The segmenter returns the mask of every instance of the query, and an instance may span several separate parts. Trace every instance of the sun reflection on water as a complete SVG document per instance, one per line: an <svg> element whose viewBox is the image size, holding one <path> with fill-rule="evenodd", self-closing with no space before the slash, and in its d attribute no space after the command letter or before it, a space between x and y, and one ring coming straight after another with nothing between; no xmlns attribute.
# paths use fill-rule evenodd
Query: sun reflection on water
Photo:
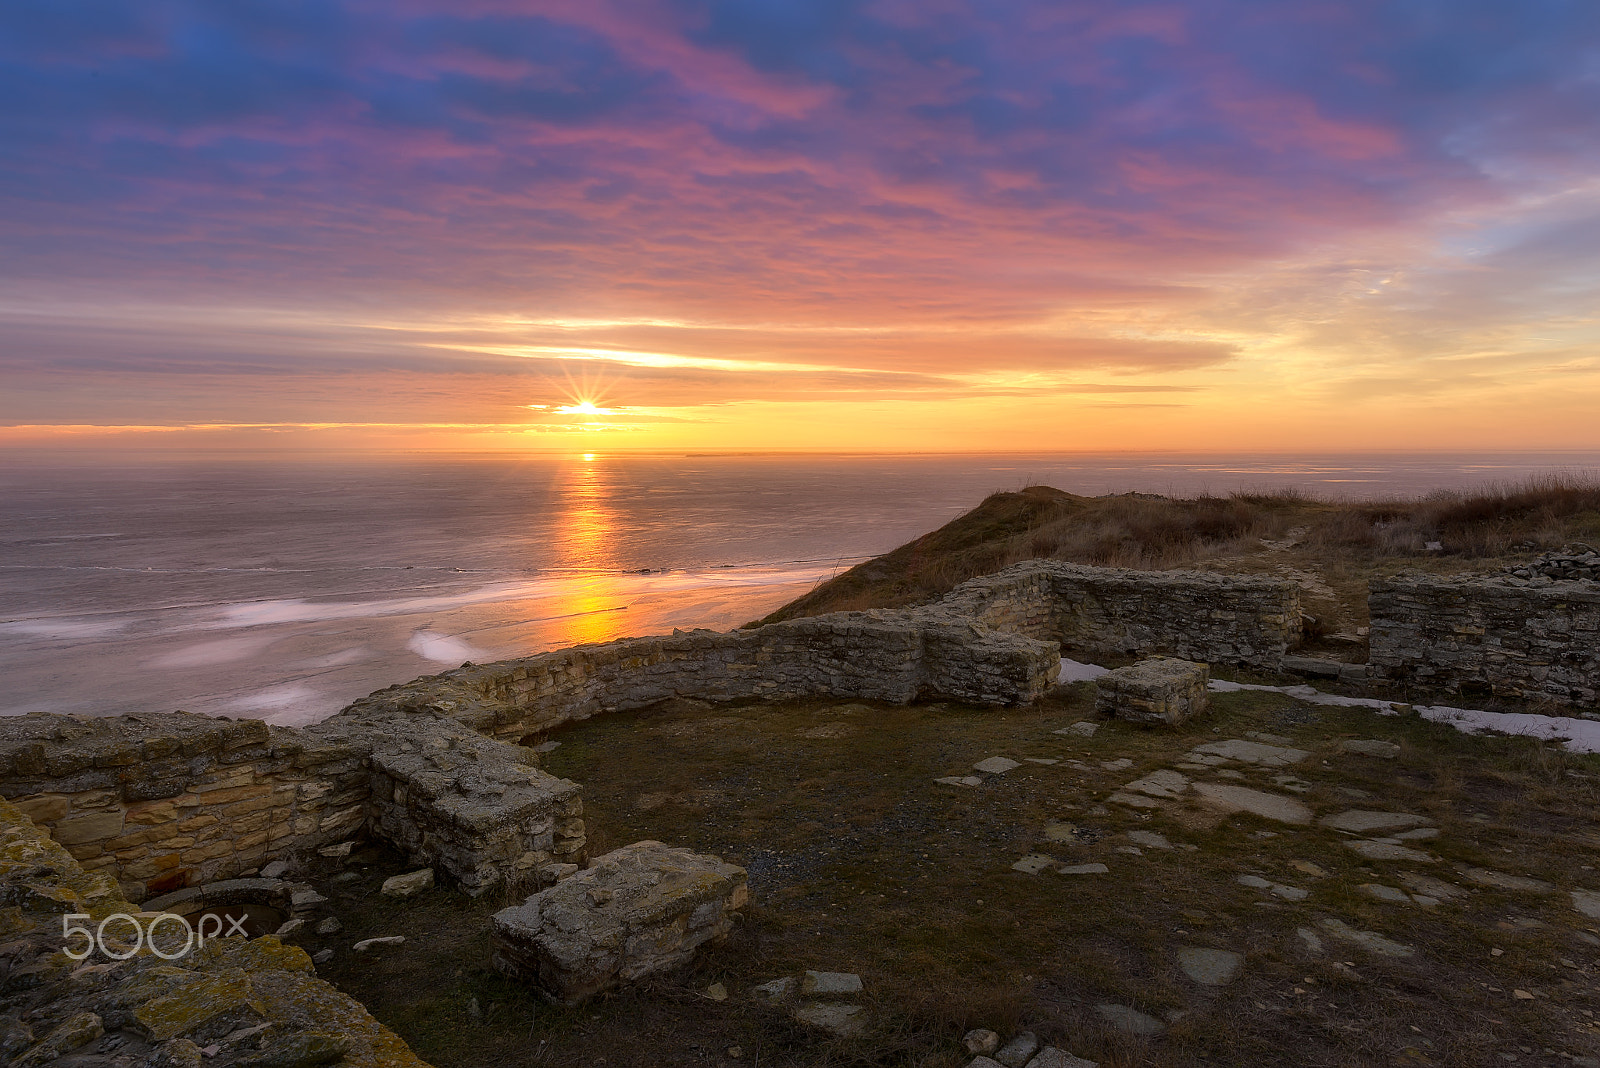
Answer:
<svg viewBox="0 0 1600 1068"><path fill-rule="evenodd" d="M596 454L585 453L580 464L570 465L564 485L565 500L556 534L556 552L560 567L572 569L560 599L560 614L566 616L567 639L575 643L608 641L627 634L627 613L615 610L627 604L626 595L617 581L616 560L612 552L616 518L609 506L609 486L604 465L596 462Z"/></svg>

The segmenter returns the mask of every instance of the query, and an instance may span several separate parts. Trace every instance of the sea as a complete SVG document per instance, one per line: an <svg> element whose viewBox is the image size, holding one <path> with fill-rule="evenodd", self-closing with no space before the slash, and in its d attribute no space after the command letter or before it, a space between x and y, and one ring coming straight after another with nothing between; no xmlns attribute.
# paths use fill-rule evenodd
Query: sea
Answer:
<svg viewBox="0 0 1600 1068"><path fill-rule="evenodd" d="M727 630L762 616L854 564L891 549L973 508L986 494L1041 484L1084 495L1142 492L1178 496L1287 489L1340 499L1411 497L1513 483L1548 472L1594 474L1600 453L1539 453L1232 456L1159 454L919 455L540 454L514 457L120 458L14 455L0 465L0 715L52 712L93 716L177 710L296 724L319 721L372 690L471 661L489 662L576 644L696 628Z"/></svg>

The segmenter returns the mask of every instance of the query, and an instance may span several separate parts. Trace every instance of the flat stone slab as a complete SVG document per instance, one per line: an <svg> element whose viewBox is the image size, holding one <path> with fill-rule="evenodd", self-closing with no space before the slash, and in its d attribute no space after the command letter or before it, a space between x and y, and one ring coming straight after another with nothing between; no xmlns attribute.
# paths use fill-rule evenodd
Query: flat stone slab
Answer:
<svg viewBox="0 0 1600 1068"><path fill-rule="evenodd" d="M784 977L753 987L753 995L764 1000L775 1001L785 1000L794 993L796 986L796 979L792 977Z"/></svg>
<svg viewBox="0 0 1600 1068"><path fill-rule="evenodd" d="M1153 832L1138 830L1127 832L1127 838L1136 844L1148 848L1166 850L1173 850L1173 845L1163 835Z"/></svg>
<svg viewBox="0 0 1600 1068"><path fill-rule="evenodd" d="M1020 766L1020 762L999 756L994 756L973 764L974 769L989 774L1003 774Z"/></svg>
<svg viewBox="0 0 1600 1068"><path fill-rule="evenodd" d="M1196 747L1189 755L1189 759L1201 762L1208 756L1268 767L1282 767L1298 763L1311 755L1308 751L1241 739L1233 739L1209 743Z"/></svg>
<svg viewBox="0 0 1600 1068"><path fill-rule="evenodd" d="M1210 986L1222 986L1233 980L1243 962L1243 956L1233 951L1201 947L1183 947L1176 952L1179 966L1189 978L1198 983Z"/></svg>
<svg viewBox="0 0 1600 1068"><path fill-rule="evenodd" d="M1041 854L1028 854L1013 864L1011 869L1030 874L1035 874L1059 864L1059 859Z"/></svg>
<svg viewBox="0 0 1600 1068"><path fill-rule="evenodd" d="M1375 831L1393 830L1413 827L1430 822L1427 817L1413 814L1370 810L1354 809L1327 816L1318 821L1322 825L1333 829L1363 834Z"/></svg>
<svg viewBox="0 0 1600 1068"><path fill-rule="evenodd" d="M1569 892L1575 910L1591 918L1600 919L1600 893L1588 890L1578 889Z"/></svg>
<svg viewBox="0 0 1600 1068"><path fill-rule="evenodd" d="M385 880L380 889L380 893L386 896L405 898L422 892L435 886L434 872L430 867L412 872L394 876Z"/></svg>
<svg viewBox="0 0 1600 1068"><path fill-rule="evenodd" d="M1105 770L1112 771L1123 770L1133 766L1133 761L1128 758L1119 758L1115 760L1101 762L1100 766Z"/></svg>
<svg viewBox="0 0 1600 1068"><path fill-rule="evenodd" d="M1301 888L1276 883L1255 875L1242 875L1237 878L1236 882L1240 885L1251 888L1265 890L1285 900L1298 901L1304 900L1309 896L1309 892Z"/></svg>
<svg viewBox="0 0 1600 1068"><path fill-rule="evenodd" d="M1124 791L1117 791L1110 795L1107 800L1116 803L1137 808L1158 808L1162 807L1160 802L1149 797L1137 794L1131 794Z"/></svg>
<svg viewBox="0 0 1600 1068"><path fill-rule="evenodd" d="M1209 806L1228 812L1244 812L1290 824L1309 824L1313 813L1308 806L1293 798L1229 784L1197 782L1193 788Z"/></svg>
<svg viewBox="0 0 1600 1068"><path fill-rule="evenodd" d="M1432 863L1439 859L1430 854L1407 847L1398 843L1372 840L1346 841L1344 845L1368 860Z"/></svg>
<svg viewBox="0 0 1600 1068"><path fill-rule="evenodd" d="M844 973L807 971L802 981L802 994L839 995L859 993L863 987L860 977L854 973Z"/></svg>
<svg viewBox="0 0 1600 1068"><path fill-rule="evenodd" d="M1024 760L1030 763L1049 766L1054 765L1060 762L1060 758L1025 757Z"/></svg>
<svg viewBox="0 0 1600 1068"><path fill-rule="evenodd" d="M1411 897L1405 892L1397 888L1381 884L1368 883L1359 885L1358 889L1369 896L1381 901L1406 904L1411 903Z"/></svg>
<svg viewBox="0 0 1600 1068"><path fill-rule="evenodd" d="M971 787L981 785L984 780L976 776L949 776L937 778L935 782L942 784L956 786Z"/></svg>
<svg viewBox="0 0 1600 1068"><path fill-rule="evenodd" d="M1076 865L1065 865L1056 869L1059 874L1066 875L1095 874L1109 874L1109 869L1105 864L1096 862Z"/></svg>
<svg viewBox="0 0 1600 1068"><path fill-rule="evenodd" d="M1410 947L1393 941L1375 933L1356 930L1339 920L1330 917L1319 921L1319 926L1331 936L1342 941L1353 944L1376 954L1397 958L1408 958L1414 955L1414 950Z"/></svg>
<svg viewBox="0 0 1600 1068"><path fill-rule="evenodd" d="M1555 891L1555 886L1547 882L1529 877L1517 876L1482 868L1465 867L1458 870L1469 880L1480 885L1497 889L1536 893L1550 893Z"/></svg>
<svg viewBox="0 0 1600 1068"><path fill-rule="evenodd" d="M1047 841L1056 842L1075 842L1077 829L1075 824L1062 822L1053 822L1046 825L1043 835Z"/></svg>
<svg viewBox="0 0 1600 1068"><path fill-rule="evenodd" d="M1160 798L1175 799L1187 791L1191 781L1179 772L1169 769L1159 769L1140 779L1125 785L1123 789L1137 792Z"/></svg>
<svg viewBox="0 0 1600 1068"><path fill-rule="evenodd" d="M1098 723L1090 721L1078 721L1066 727L1054 730L1053 734L1086 737L1094 736L1099 727Z"/></svg>
<svg viewBox="0 0 1600 1068"><path fill-rule="evenodd" d="M1467 891L1448 882L1418 873L1401 872L1398 876L1399 880L1413 892L1438 899L1449 900L1464 895Z"/></svg>
<svg viewBox="0 0 1600 1068"><path fill-rule="evenodd" d="M1142 1036L1152 1036L1162 1033L1166 1026L1159 1020L1149 1015L1127 1006L1114 1004L1100 1004L1095 1006L1095 1010L1100 1017L1112 1026L1127 1033Z"/></svg>
<svg viewBox="0 0 1600 1068"><path fill-rule="evenodd" d="M864 1009L858 1005L843 1003L811 1002L796 1005L792 1011L793 1017L803 1023L825 1030L842 1037L847 1037L861 1034L865 1029L866 1019Z"/></svg>

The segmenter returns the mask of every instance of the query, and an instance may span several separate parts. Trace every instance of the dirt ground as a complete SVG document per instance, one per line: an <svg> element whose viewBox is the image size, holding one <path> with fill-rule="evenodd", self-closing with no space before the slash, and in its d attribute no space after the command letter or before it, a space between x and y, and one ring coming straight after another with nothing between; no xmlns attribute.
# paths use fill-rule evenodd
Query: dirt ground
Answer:
<svg viewBox="0 0 1600 1068"><path fill-rule="evenodd" d="M337 952L320 970L440 1068L512 1065L897 1065L954 1068L970 1060L959 1044L966 1029L1034 1030L1045 1041L1110 1068L1144 1065L1571 1065L1600 1055L1600 921L1575 911L1570 889L1600 889L1600 758L1575 756L1527 739L1466 736L1416 717L1308 705L1276 692L1213 693L1211 713L1178 729L1151 730L1105 721L1090 738L1053 732L1091 717L1092 686L1079 683L1026 710L813 702L605 716L561 730L546 769L584 784L591 854L647 838L717 855L747 867L753 900L732 936L682 971L565 1011L489 969L488 919L508 899L470 899L445 887L400 903L377 895L382 878L404 869L404 858L370 847L318 881L345 930L301 944ZM1237 763L1181 774L1294 798L1322 818L1351 808L1414 814L1438 836L1404 843L1424 860L1372 861L1349 849L1350 833L1211 809L1191 796L1135 806L1107 799L1130 781L1182 762L1196 745L1265 732L1309 754L1289 768ZM867 1031L852 1038L813 1029L751 993L755 985L809 969L860 974ZM1184 973L1180 949L1227 949L1243 959L1232 981L1208 987ZM1129 1006L1164 1025L1158 1035L1134 1036L1109 1023L1097 1005ZM1107 874L1028 873L1012 868L1026 854L1067 864L1105 863ZM1372 884L1400 892L1416 877L1431 879L1431 905L1373 898ZM1384 739L1400 746L1392 759L1343 753L1343 739ZM1390 957L1332 932L1378 935L1410 953ZM1472 880L1470 869L1537 879L1508 889ZM357 939L405 934L404 946L352 954ZM1003 775L980 775L971 765L994 755L1021 762ZM1136 845L1128 832L1157 832L1172 849ZM937 777L977 775L975 786L937 784Z"/></svg>

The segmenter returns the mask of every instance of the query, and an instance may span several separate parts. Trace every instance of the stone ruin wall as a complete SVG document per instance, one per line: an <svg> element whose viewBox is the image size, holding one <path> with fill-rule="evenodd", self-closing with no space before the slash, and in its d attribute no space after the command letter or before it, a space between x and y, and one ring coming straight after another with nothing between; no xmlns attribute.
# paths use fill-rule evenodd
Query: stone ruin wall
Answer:
<svg viewBox="0 0 1600 1068"><path fill-rule="evenodd" d="M361 1004L317 977L309 955L270 936L256 939L220 938L185 954L174 923L160 928L165 958L143 952L121 961L86 966L62 950L81 936L63 937L63 916L70 913L113 939L131 934L127 918L98 927L115 914L145 918L105 869L88 870L17 806L0 799L0 936L4 937L6 1017L0 1020L0 1061L25 1063L213 1065L338 1063L349 1068L428 1068L401 1039L371 1017ZM322 1049L324 1056L307 1056L308 1049Z"/></svg>
<svg viewBox="0 0 1600 1068"><path fill-rule="evenodd" d="M1455 691L1467 690L1581 706L1600 706L1600 585L1566 580L1536 587L1500 578L1437 577L1411 574L1370 583L1370 669L1376 676Z"/></svg>
<svg viewBox="0 0 1600 1068"><path fill-rule="evenodd" d="M1031 702L1054 682L1059 660L1055 645L989 628L935 607L908 611L844 613L725 634L701 631L583 646L485 666L472 665L376 692L312 728L297 729L178 713L87 719L42 713L0 721L0 796L14 801L89 871L108 871L133 901L242 874L275 857L296 855L367 832L448 873L470 894L504 882L543 884L586 857L580 786L537 770L535 753L517 742L597 712L639 708L678 696L724 700L825 696L904 703L921 698L944 698L999 705Z"/></svg>
<svg viewBox="0 0 1600 1068"><path fill-rule="evenodd" d="M1208 663L1229 663L1275 671L1285 653L1299 643L1301 632L1299 588L1283 579L1192 571L1153 572L1083 566L1054 561L1030 561L959 585L941 603L941 607L982 620L995 628L1020 633L1093 654L1118 655L1160 653Z"/></svg>

